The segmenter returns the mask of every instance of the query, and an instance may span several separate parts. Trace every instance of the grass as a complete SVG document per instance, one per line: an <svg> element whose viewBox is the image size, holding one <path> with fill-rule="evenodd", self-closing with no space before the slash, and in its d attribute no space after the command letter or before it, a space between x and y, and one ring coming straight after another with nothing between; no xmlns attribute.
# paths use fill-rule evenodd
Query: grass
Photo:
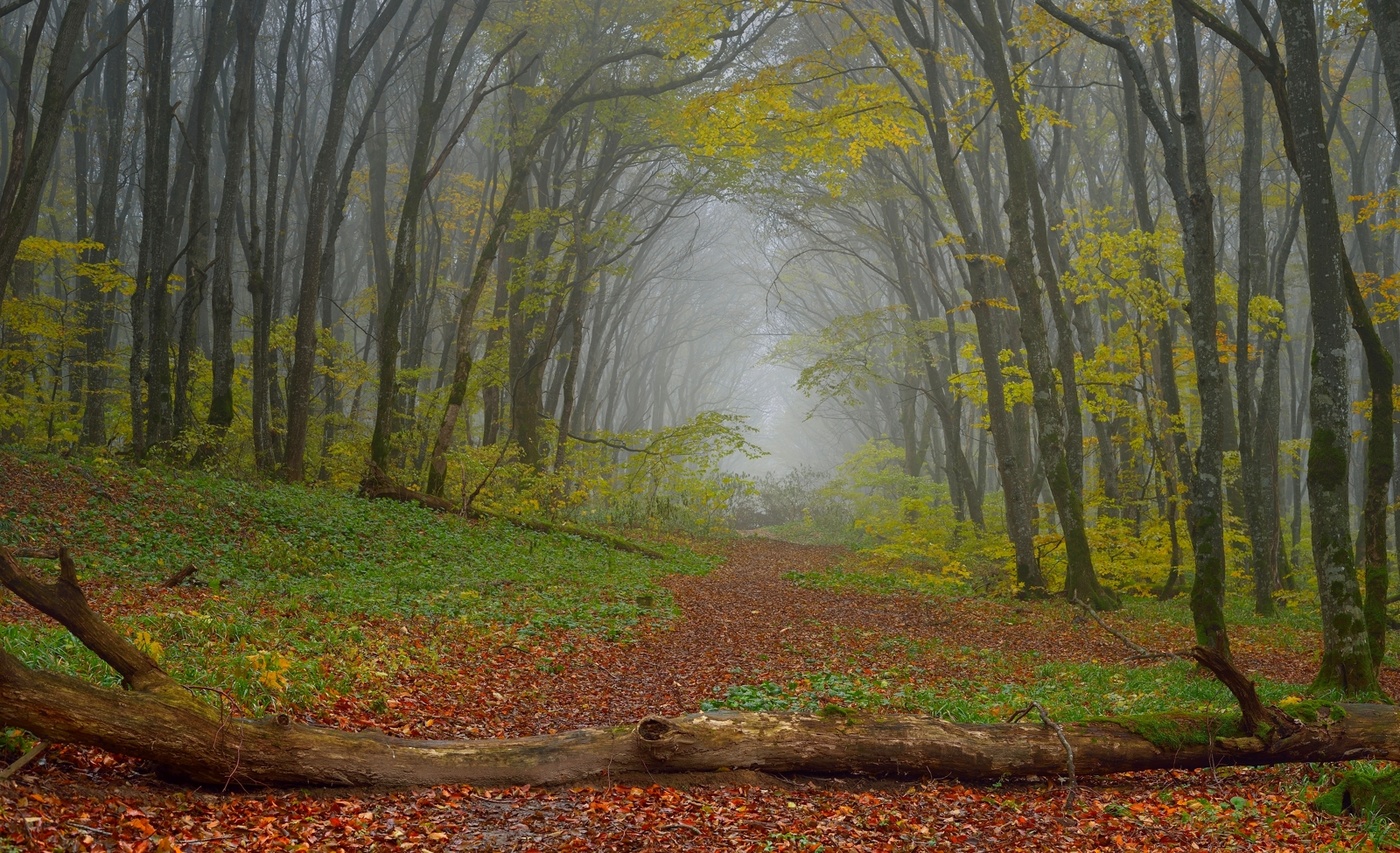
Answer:
<svg viewBox="0 0 1400 853"><path fill-rule="evenodd" d="M496 631L527 638L567 630L624 639L644 620L669 619L676 612L668 592L657 583L665 574L706 572L714 561L671 546L665 560L654 560L568 535L526 531L501 521L471 521L392 501L370 501L327 489L235 480L196 473L135 469L100 460L81 463L0 455L0 472L9 471L20 493L0 505L0 543L67 544L78 561L81 579L103 611L124 633L150 643L172 675L188 682L219 687L256 706L275 700L295 704L345 684L345 667L325 664L359 660L380 673L395 666L384 658L397 644L382 642L383 622L432 625L417 656L428 659L468 637ZM0 643L31 664L111 684L116 677L66 632L36 620L0 624ZM195 564L205 589L181 595L159 592L160 581L188 564ZM22 493L26 482L73 484L74 495ZM107 498L89 498L89 489L100 489Z"/></svg>
<svg viewBox="0 0 1400 853"><path fill-rule="evenodd" d="M707 710L721 709L815 713L834 705L856 711L923 713L961 723L1000 722L1035 701L1058 722L1084 721L1104 717L1139 717L1170 712L1226 714L1237 710L1229 691L1216 681L1196 675L1190 663L1176 662L1150 667L1095 663L1050 663L1032 667L1029 678L1006 665L1006 654L980 653L977 679L946 678L937 662L902 665L870 673L827 670L805 672L787 681L731 686L725 694L704 704ZM1300 686L1260 680L1258 687L1263 701L1273 703L1299 692ZM916 654L942 657L927 645ZM971 650L954 650L966 658Z"/></svg>

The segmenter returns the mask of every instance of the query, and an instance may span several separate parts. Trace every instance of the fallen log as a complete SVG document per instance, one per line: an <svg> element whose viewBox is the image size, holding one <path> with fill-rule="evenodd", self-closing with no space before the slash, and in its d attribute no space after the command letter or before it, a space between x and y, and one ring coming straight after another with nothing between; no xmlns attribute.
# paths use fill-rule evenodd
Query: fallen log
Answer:
<svg viewBox="0 0 1400 853"><path fill-rule="evenodd" d="M31 579L9 552L0 547L0 582L31 604L55 617L122 675L129 689L102 688L72 677L32 669L0 649L0 725L19 727L44 740L92 745L151 761L172 777L214 786L374 786L565 784L628 774L752 770L781 774L988 779L1066 774L1070 761L1079 777L1149 769L1400 758L1400 708L1376 704L1311 705L1304 720L1272 708L1247 732L1233 715L1167 714L1054 725L1048 722L968 725L918 715L804 714L709 712L670 718L650 716L635 724L523 738L456 741L413 740L299 724L283 716L259 720L235 718L181 688L133 645L106 626L86 605L69 560L58 583L44 584Z"/></svg>

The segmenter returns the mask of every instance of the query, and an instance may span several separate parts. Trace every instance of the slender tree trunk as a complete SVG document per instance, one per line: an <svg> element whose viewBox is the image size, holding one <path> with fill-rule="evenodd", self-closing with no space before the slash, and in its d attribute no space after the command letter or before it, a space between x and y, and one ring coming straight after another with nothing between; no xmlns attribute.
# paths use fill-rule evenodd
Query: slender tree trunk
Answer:
<svg viewBox="0 0 1400 853"><path fill-rule="evenodd" d="M54 155L60 144L72 90L76 87L82 67L82 33L89 2L85 0L69 0L64 10L49 57L38 116L31 129L31 104L35 65L51 7L51 0L40 0L28 31L15 84L16 99L13 105L9 158L0 192L0 305L5 299L21 242L27 236L35 221Z"/></svg>
<svg viewBox="0 0 1400 853"><path fill-rule="evenodd" d="M200 74L191 96L192 102L184 137L187 155L190 162L189 235L186 252L185 290L180 301L180 333L174 384L173 434L178 435L191 426L195 420L189 395L198 318L203 304L211 265L218 260L210 258L211 233L209 188L210 155L215 86L222 73L233 39L230 27L233 0L217 0L206 7L206 33L204 53Z"/></svg>
<svg viewBox="0 0 1400 853"><path fill-rule="evenodd" d="M107 14L104 30L107 38L116 44L103 60L102 83L102 122L99 140L101 175L93 220L93 239L104 247L86 253L85 262L97 264L114 257L119 250L118 243L117 201L120 188L120 166L125 123L128 58L126 34L128 5L116 1ZM84 385L81 444L100 447L106 443L106 399L108 380L106 361L108 353L107 339L111 333L111 296L98 293L91 280L87 280L84 346L86 361Z"/></svg>
<svg viewBox="0 0 1400 853"><path fill-rule="evenodd" d="M266 0L236 0L234 23L237 44L233 88L229 110L224 175L216 230L212 280L213 335L212 394L208 422L221 437L233 422L234 410L233 402L234 358L232 342L234 301L233 292L233 273L235 221L249 135L254 91L254 64L258 35L261 29Z"/></svg>
<svg viewBox="0 0 1400 853"><path fill-rule="evenodd" d="M1179 4L1174 4L1182 149L1187 193L1176 193L1178 216L1182 223L1183 263L1191 299L1191 326L1201 412L1201 427L1187 513L1195 554L1196 572L1191 595L1192 612L1198 644L1212 648L1228 659L1230 652L1223 611L1225 575L1222 454L1226 427L1226 388L1218 350L1213 199L1208 172L1203 108L1201 103L1198 46L1194 20Z"/></svg>
<svg viewBox="0 0 1400 853"><path fill-rule="evenodd" d="M1241 55L1236 63L1241 82L1241 107L1243 127L1240 167L1239 265L1236 316L1236 380L1238 405L1241 484L1245 499L1244 516L1250 539L1256 613L1272 616L1275 609L1273 595L1278 586L1277 546L1277 510L1266 498L1277 493L1277 482L1266 482L1277 477L1277 447L1266 447L1262 438L1270 430L1261 423L1269 398L1262 392L1256 409L1253 381L1254 365L1250 358L1249 330L1253 295L1263 293L1268 274L1268 264L1261 182L1263 142L1263 110L1264 80L1249 58ZM1243 5L1237 4L1242 34L1253 43L1259 42L1259 30ZM1272 345L1267 331L1260 340L1264 349ZM1269 385L1267 363L1261 391ZM1273 444L1277 444L1277 426L1275 421ZM1276 375L1273 381L1274 393L1278 392Z"/></svg>
<svg viewBox="0 0 1400 853"><path fill-rule="evenodd" d="M1343 271L1345 258L1337 216L1325 125L1323 121L1314 5L1306 0L1280 0L1279 8L1288 46L1287 98L1304 212L1314 340L1309 408L1313 428L1307 470L1313 551L1323 622L1323 660L1314 686L1337 688L1350 695L1377 691L1378 686L1371 656L1349 532L1348 460L1350 399L1347 390L1347 297Z"/></svg>
<svg viewBox="0 0 1400 853"><path fill-rule="evenodd" d="M309 424L311 384L316 360L317 308L324 276L324 253L327 243L327 227L336 175L336 166L347 115L347 103L353 82L373 46L404 0L387 0L351 48L351 33L356 5L355 0L348 0L342 5L337 26L331 90L324 123L322 142L312 171L308 199L293 362L288 384L287 436L283 472L288 482L299 482L304 478L307 429Z"/></svg>
<svg viewBox="0 0 1400 853"><path fill-rule="evenodd" d="M1034 547L1031 486L1027 467L1022 464L1011 410L1007 403L1000 359L1004 346L993 304L994 292L987 255L970 196L956 162L949 132L941 87L942 72L936 53L938 48L910 15L908 5L901 0L894 5L904 36L918 52L928 83L923 93L928 107L925 121L941 183L966 249L963 259L968 273L968 286L987 391L988 418L996 453L997 468L1002 487L1006 528L1013 545L1018 590L1025 595L1044 595L1046 583Z"/></svg>
<svg viewBox="0 0 1400 853"><path fill-rule="evenodd" d="M165 346L166 334L157 332L156 325L165 323L166 279L163 257L169 190L170 143L173 109L170 100L171 55L174 19L173 0L154 0L147 10L143 88L144 147L142 205L142 228L134 290L131 303L132 339L129 372L129 384L134 457L141 460L151 444L164 440L161 432L150 432L144 388L158 388L150 381L154 370L168 374L168 352ZM159 413L159 401L151 399L148 406Z"/></svg>
<svg viewBox="0 0 1400 853"><path fill-rule="evenodd" d="M395 405L398 399L397 372L400 347L399 334L406 303L415 274L420 208L427 189L429 158L435 146L437 126L452 92L456 74L468 45L484 17L490 0L477 0L472 13L444 66L443 45L456 3L444 3L431 27L413 147L395 246L390 281L380 281L378 302L379 380L374 428L371 444L371 466L388 471ZM468 110L468 119L479 102L478 98Z"/></svg>
<svg viewBox="0 0 1400 853"><path fill-rule="evenodd" d="M1006 206L1010 235L1005 268L1018 303L1022 341L1025 345L1037 419L1037 445L1064 536L1067 560L1065 594L1101 609L1119 607L1118 597L1101 586L1094 571L1090 546L1086 535L1082 493L1075 482L1074 455L1068 452L1069 436L1079 431L1070 429L1055 375L1054 362L1043 318L1045 299L1037 282L1036 257L1032 227L1032 193L1037 191L1034 161L1006 58L1001 20L993 2L980 2L981 20L966 0L950 3L981 48L981 58L997 100L1002 144L1008 167L1008 195Z"/></svg>

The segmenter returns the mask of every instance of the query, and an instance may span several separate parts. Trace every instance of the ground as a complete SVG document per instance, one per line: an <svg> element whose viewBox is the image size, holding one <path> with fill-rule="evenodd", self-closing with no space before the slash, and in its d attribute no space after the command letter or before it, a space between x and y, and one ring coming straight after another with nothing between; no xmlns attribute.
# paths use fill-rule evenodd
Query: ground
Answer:
<svg viewBox="0 0 1400 853"><path fill-rule="evenodd" d="M885 782L780 778L741 773L709 777L607 780L599 785L555 790L443 788L407 791L251 791L195 789L163 781L141 763L93 749L58 746L0 787L0 850L599 850L1348 850L1386 843L1386 833L1355 818L1323 815L1307 804L1331 769L1318 767L1143 773L1081 780L1073 792L1062 777L973 786L952 781ZM677 619L650 619L623 633L569 628L536 632L441 625L428 616L365 620L376 656L354 684L302 702L299 712L310 722L436 738L520 735L636 720L649 713L679 714L710 704L771 708L840 705L946 710L948 717L1004 718L1026 699L1093 693L1084 707L1099 709L1104 690L1134 702L1137 678L1160 678L1163 669L1101 667L1128 656L1122 645L1063 603L876 595L811 582L823 569L847 559L845 552L754 538L706 544L724 561L709 573L672 575L663 581L680 613ZM1246 624L1233 640L1238 662L1278 696L1310 678L1316 647L1305 632L1275 632ZM99 612L189 613L217 595L208 588L122 590L99 581L92 594ZM1175 649L1190 644L1190 625L1179 620L1119 617L1114 623L1144 645ZM17 623L35 618L11 598L0 599L0 619ZM1400 679L1389 667L1384 681L1395 696Z"/></svg>

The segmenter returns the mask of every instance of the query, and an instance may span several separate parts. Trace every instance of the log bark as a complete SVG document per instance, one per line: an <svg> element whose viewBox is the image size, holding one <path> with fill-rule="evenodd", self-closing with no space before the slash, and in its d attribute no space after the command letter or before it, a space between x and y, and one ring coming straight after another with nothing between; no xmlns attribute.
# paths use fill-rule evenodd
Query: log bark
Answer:
<svg viewBox="0 0 1400 853"><path fill-rule="evenodd" d="M1067 774L1070 760L1079 776L1153 769L1371 759L1400 760L1400 708L1376 704L1340 704L1319 710L1314 722L1293 719L1278 709L1252 709L1268 719L1254 732L1243 731L1238 717L1183 714L1072 723L963 725L919 715L803 714L708 712L669 718L650 716L636 724L519 738L457 741L411 740L297 724L284 715L258 720L233 718L182 689L117 632L89 629L102 620L87 608L68 561L57 584L32 580L9 552L0 547L0 581L18 595L70 627L87 646L123 674L130 689L101 688L69 676L33 670L0 649L0 725L23 728L43 740L92 745L154 762L170 777L211 786L374 786L566 784L626 775L742 770L823 776L952 777L975 780ZM1231 689L1253 694L1242 675ZM1208 659L1233 671L1222 658Z"/></svg>

